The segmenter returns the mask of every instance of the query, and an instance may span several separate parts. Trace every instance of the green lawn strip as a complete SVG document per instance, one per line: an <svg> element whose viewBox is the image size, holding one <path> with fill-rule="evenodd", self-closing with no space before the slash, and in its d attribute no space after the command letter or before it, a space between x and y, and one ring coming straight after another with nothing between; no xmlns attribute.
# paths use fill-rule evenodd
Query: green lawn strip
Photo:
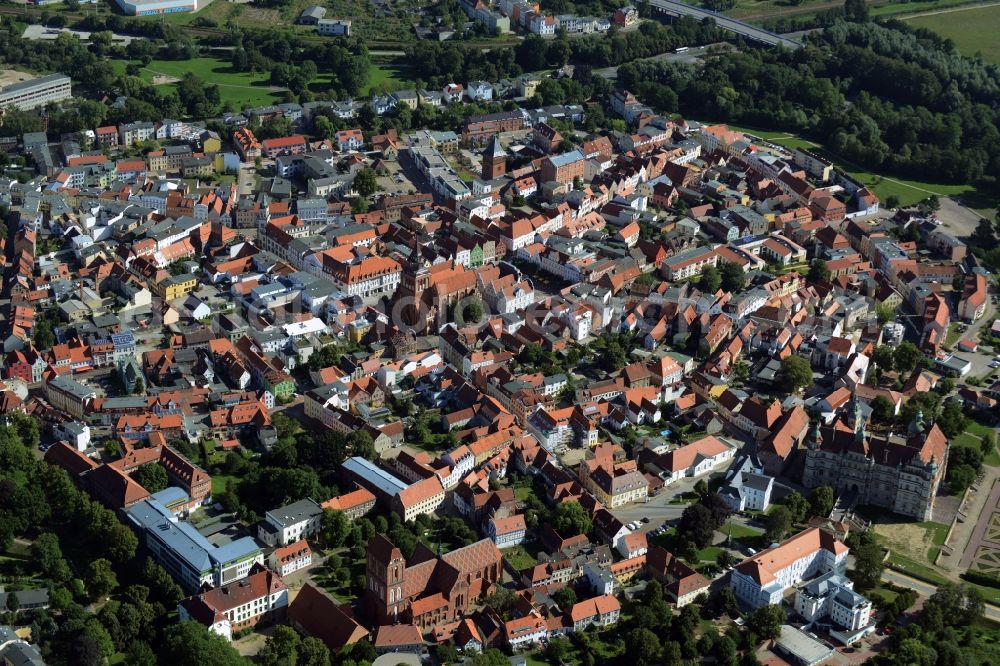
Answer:
<svg viewBox="0 0 1000 666"><path fill-rule="evenodd" d="M957 322L955 322L950 324L944 344L945 347L952 348L957 342L962 335L962 332Z"/></svg>
<svg viewBox="0 0 1000 666"><path fill-rule="evenodd" d="M946 577L937 570L925 564L917 562L912 559L896 553L891 553L886 564L891 568L911 577L936 585L942 585L950 582Z"/></svg>

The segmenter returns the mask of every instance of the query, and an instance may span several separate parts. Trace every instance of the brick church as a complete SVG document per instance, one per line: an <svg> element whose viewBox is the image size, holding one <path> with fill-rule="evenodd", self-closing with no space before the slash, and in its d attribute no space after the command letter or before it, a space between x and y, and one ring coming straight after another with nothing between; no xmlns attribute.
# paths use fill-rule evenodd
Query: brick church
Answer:
<svg viewBox="0 0 1000 666"><path fill-rule="evenodd" d="M376 535L368 543L366 604L376 624L388 624L396 622L411 623L425 630L441 623L450 622L460 618L491 592L494 584L502 578L503 558L493 541L486 539L439 556L419 541L409 562L403 556L400 550L383 535Z"/></svg>

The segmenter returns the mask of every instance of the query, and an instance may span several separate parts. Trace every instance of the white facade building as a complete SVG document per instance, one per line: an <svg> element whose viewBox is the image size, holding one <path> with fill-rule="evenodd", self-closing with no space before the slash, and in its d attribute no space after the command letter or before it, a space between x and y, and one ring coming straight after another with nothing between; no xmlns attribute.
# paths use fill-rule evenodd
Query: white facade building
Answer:
<svg viewBox="0 0 1000 666"><path fill-rule="evenodd" d="M841 574L845 568L849 548L832 535L816 527L806 530L774 547L766 550L741 563L732 572L731 585L737 598L754 608L764 605L780 603L786 590L816 575L833 571Z"/></svg>

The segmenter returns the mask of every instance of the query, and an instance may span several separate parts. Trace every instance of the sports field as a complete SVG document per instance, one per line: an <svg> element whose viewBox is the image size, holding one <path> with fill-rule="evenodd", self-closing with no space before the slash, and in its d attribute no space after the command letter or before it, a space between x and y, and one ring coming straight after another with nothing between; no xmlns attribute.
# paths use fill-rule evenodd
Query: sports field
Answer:
<svg viewBox="0 0 1000 666"><path fill-rule="evenodd" d="M912 26L927 28L946 38L951 39L960 53L967 56L974 56L979 52L986 61L1000 64L1000 3L991 6L971 8L960 8L941 13L928 13L903 19Z"/></svg>

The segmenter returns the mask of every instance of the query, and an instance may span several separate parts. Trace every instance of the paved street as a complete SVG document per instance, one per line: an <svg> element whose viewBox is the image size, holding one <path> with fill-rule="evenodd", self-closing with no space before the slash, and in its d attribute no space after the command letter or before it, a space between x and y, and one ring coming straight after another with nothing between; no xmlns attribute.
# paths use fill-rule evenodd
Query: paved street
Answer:
<svg viewBox="0 0 1000 666"><path fill-rule="evenodd" d="M659 495L652 497L645 503L633 503L612 510L613 514L625 524L648 517L650 521L641 526L640 531L648 531L661 525L665 521L679 519L689 502L673 504L669 501L684 493L692 492L697 481L701 478L709 479L701 476L699 479L691 478L682 479L667 486Z"/></svg>
<svg viewBox="0 0 1000 666"><path fill-rule="evenodd" d="M923 596L931 596L937 591L937 587L933 585L893 570L887 569L882 573L882 580L889 583L912 589ZM986 618L993 621L1000 622L1000 608L986 603L985 610L985 614Z"/></svg>

